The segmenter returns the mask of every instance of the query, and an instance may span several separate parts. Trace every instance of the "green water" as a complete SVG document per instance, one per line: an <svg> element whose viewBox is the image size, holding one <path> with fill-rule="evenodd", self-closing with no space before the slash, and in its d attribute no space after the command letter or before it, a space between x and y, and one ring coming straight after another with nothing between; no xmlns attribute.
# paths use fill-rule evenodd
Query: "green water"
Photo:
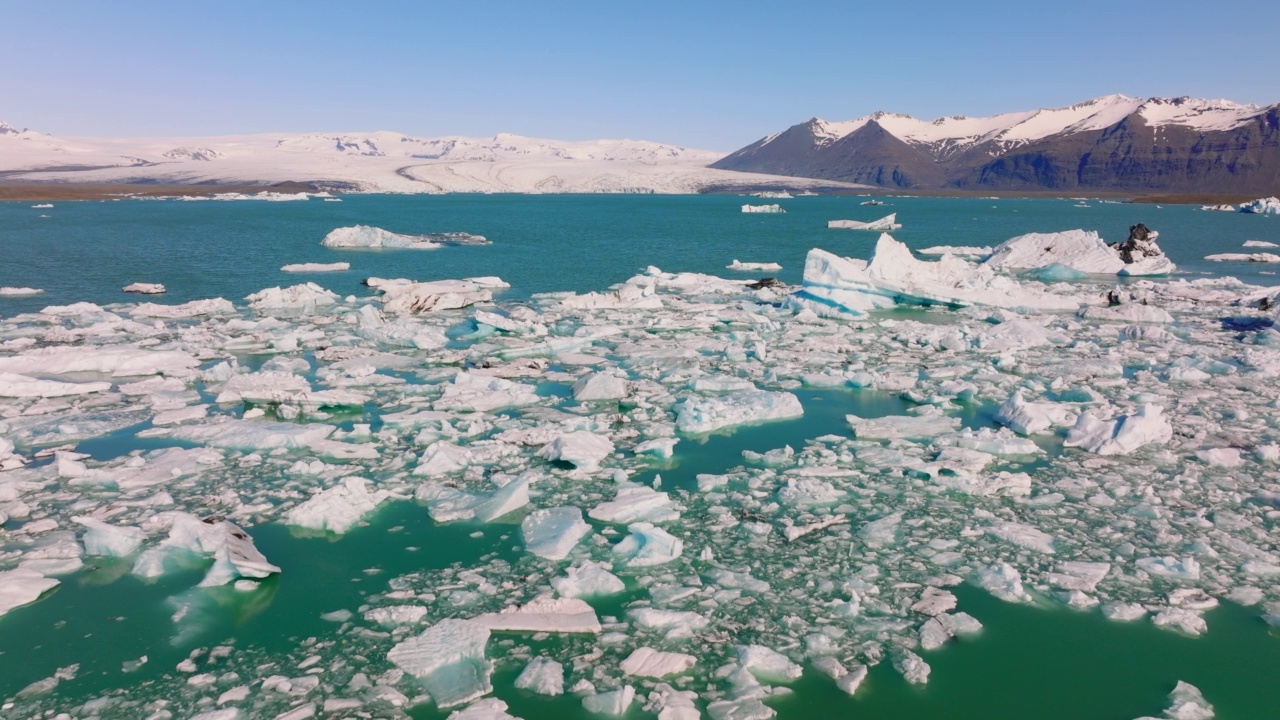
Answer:
<svg viewBox="0 0 1280 720"><path fill-rule="evenodd" d="M826 219L869 219L895 211L906 227L895 235L917 248L935 244L992 245L1018 233L1084 227L1118 240L1130 223L1142 221L1160 230L1162 247L1189 273L1235 274L1255 282L1272 282L1264 267L1201 262L1204 253L1237 251L1245 239L1280 241L1280 222L1268 218L1199 212L1191 208L1114 205L1074 208L1069 201L891 198L887 207L860 207L858 198L796 198L783 216L742 215L738 197L462 196L424 197L347 197L343 203L229 203L103 202L59 203L44 219L24 204L0 204L0 284L43 287L44 297L0 300L0 317L73 301L125 302L118 288L133 281L163 282L171 289L163 303L220 295L235 300L263 287L312 280L343 294L365 294L364 276L438 278L496 274L513 284L504 300L555 290L600 290L653 264L665 270L718 273L732 260L782 262L781 280L798 283L807 249L816 246L859 258L867 256L876 235L826 230ZM413 502L386 505L365 525L340 538L299 535L276 523L249 528L256 546L284 571L253 592L195 589L204 566L148 583L130 574L128 562L105 562L69 577L49 597L0 617L0 699L71 664L80 665L74 679L61 682L46 706L69 708L123 687L148 696L165 692L178 664L196 649L232 643L237 653L260 660L261 675L298 673L276 662L309 642L332 642L339 624L319 617L335 610L355 610L400 575L472 565L482 558L516 559L522 555L517 525L436 524ZM812 670L792 685L793 695L770 701L781 717L1124 719L1159 714L1178 679L1198 686L1224 719L1267 720L1280 716L1280 637L1259 619L1259 609L1226 604L1206 614L1210 632L1195 640L1154 628L1147 620L1129 624L1106 621L1098 612L1005 604L976 589L961 585L959 608L982 621L984 631L922 655L933 667L927 688L909 685L886 662L876 667L853 699ZM644 483L661 474L664 490L692 491L698 473L723 473L743 464L742 450L763 452L828 434L848 435L847 414L871 417L903 413L909 405L890 393L799 390L806 417L680 441L674 458L636 477ZM332 228L358 222L405 233L460 230L487 235L495 244L419 253L332 251L318 245ZM578 697L543 698L512 689L521 664L501 662L504 650L496 646L495 694L525 719L584 717ZM177 443L134 436L146 424L77 445L97 461ZM303 276L278 273L282 263L341 261L354 265L348 273ZM633 587L625 596L594 603L601 615L617 616L645 591ZM991 407L954 407L967 427L990 427ZM568 387L548 383L539 394L565 399ZM519 639L523 647L556 649L559 641ZM427 705L413 708L414 717L437 718L446 715ZM144 656L149 661L130 673L121 667ZM385 658L372 657L369 672L385 670Z"/></svg>

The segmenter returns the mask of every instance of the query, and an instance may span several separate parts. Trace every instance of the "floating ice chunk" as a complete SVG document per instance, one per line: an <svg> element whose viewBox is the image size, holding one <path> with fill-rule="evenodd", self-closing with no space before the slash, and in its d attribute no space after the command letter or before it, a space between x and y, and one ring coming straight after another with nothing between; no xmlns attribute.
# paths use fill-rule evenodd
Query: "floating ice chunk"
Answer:
<svg viewBox="0 0 1280 720"><path fill-rule="evenodd" d="M560 435L538 450L537 456L550 461L560 461L569 463L580 469L587 470L598 469L600 462L614 453L614 444L606 437L587 431L578 431Z"/></svg>
<svg viewBox="0 0 1280 720"><path fill-rule="evenodd" d="M602 566L592 562L585 562L581 566L571 567L566 571L566 576L553 578L550 582L557 593L563 597L599 597L617 594L625 591L625 583Z"/></svg>
<svg viewBox="0 0 1280 720"><path fill-rule="evenodd" d="M564 693L564 670L562 665L551 658L540 656L529 662L514 682L516 688L528 690L537 694L549 696L557 696Z"/></svg>
<svg viewBox="0 0 1280 720"><path fill-rule="evenodd" d="M677 691L669 685L664 683L658 683L650 694L648 702L645 707L646 712L656 713L658 720L700 720L701 714L695 704L697 693L690 691Z"/></svg>
<svg viewBox="0 0 1280 720"><path fill-rule="evenodd" d="M726 269L738 271L747 271L772 272L781 271L783 268L780 264L772 262L744 262L734 259L732 263L726 267Z"/></svg>
<svg viewBox="0 0 1280 720"><path fill-rule="evenodd" d="M1058 427L1068 427L1076 423L1077 415L1069 407L1055 403L1030 403L1025 401L1020 390L1010 396L997 410L994 419L1001 424L1022 435L1040 434Z"/></svg>
<svg viewBox="0 0 1280 720"><path fill-rule="evenodd" d="M830 482L817 478L788 476L785 481L785 485L778 490L778 498L783 504L794 507L811 507L835 504L847 497L847 493L834 487Z"/></svg>
<svg viewBox="0 0 1280 720"><path fill-rule="evenodd" d="M677 559L683 552L683 541L647 522L639 522L628 526L629 534L613 548L613 554L621 559L627 567L643 567L663 564Z"/></svg>
<svg viewBox="0 0 1280 720"><path fill-rule="evenodd" d="M1059 565L1059 572L1046 574L1045 579L1051 585L1066 590L1076 590L1086 592L1093 592L1098 584L1109 572L1111 568L1111 563L1081 562L1064 562Z"/></svg>
<svg viewBox="0 0 1280 720"><path fill-rule="evenodd" d="M1239 211L1243 213L1256 214L1275 214L1280 215L1280 199L1273 197L1268 197L1254 200L1246 203L1242 203L1239 207Z"/></svg>
<svg viewBox="0 0 1280 720"><path fill-rule="evenodd" d="M147 350L128 345L83 347L50 347L29 351L19 355L0 358L0 372L34 375L88 374L115 377L137 377L156 374L183 377L188 377L201 361L186 352Z"/></svg>
<svg viewBox="0 0 1280 720"><path fill-rule="evenodd" d="M614 500L602 503L589 511L588 515L594 520L611 523L629 524L642 521L655 523L670 521L679 518L679 510L674 507L668 493L659 492L646 485L626 485L619 487Z"/></svg>
<svg viewBox="0 0 1280 720"><path fill-rule="evenodd" d="M877 418L863 418L853 415L847 415L846 419L859 439L925 439L953 432L961 425L961 419L938 413L916 415L893 415Z"/></svg>
<svg viewBox="0 0 1280 720"><path fill-rule="evenodd" d="M442 397L435 401L433 407L437 410L452 410L466 412L486 412L506 408L536 404L539 400L534 387L496 377L483 376L465 372L459 372L450 384L445 385Z"/></svg>
<svg viewBox="0 0 1280 720"><path fill-rule="evenodd" d="M1172 437L1171 423L1163 415L1163 407L1153 404L1143 404L1136 414L1119 417L1111 421L1098 420L1090 411L1082 412L1073 428L1069 431L1063 444L1067 447L1078 447L1089 452L1101 455L1127 454L1147 444L1168 442Z"/></svg>
<svg viewBox="0 0 1280 720"><path fill-rule="evenodd" d="M637 649L620 664L620 668L625 674L634 676L658 678L685 672L690 669L697 663L694 656L680 653L664 652L648 647L642 647Z"/></svg>
<svg viewBox="0 0 1280 720"><path fill-rule="evenodd" d="M1274 248L1280 247L1280 244L1264 241L1251 240L1243 243L1243 247L1251 247Z"/></svg>
<svg viewBox="0 0 1280 720"><path fill-rule="evenodd" d="M151 294L163 294L167 291L163 284L151 283L139 283L141 282L128 285L122 288L122 291L126 293Z"/></svg>
<svg viewBox="0 0 1280 720"><path fill-rule="evenodd" d="M42 294L45 290L37 288L4 286L0 288L0 297L28 297Z"/></svg>
<svg viewBox="0 0 1280 720"><path fill-rule="evenodd" d="M751 205L747 204L741 206L741 212L746 213L785 213L785 211L779 204Z"/></svg>
<svg viewBox="0 0 1280 720"><path fill-rule="evenodd" d="M1179 680L1170 696L1170 705L1164 712L1165 717L1171 720L1211 720L1215 715L1213 708L1205 699L1199 689L1194 686Z"/></svg>
<svg viewBox="0 0 1280 720"><path fill-rule="evenodd" d="M65 382L50 380L40 380L16 373L0 372L0 397L13 398L52 398L67 397L109 391L112 386L110 382Z"/></svg>
<svg viewBox="0 0 1280 720"><path fill-rule="evenodd" d="M773 392L758 390L736 392L718 397L689 397L676 406L677 426L680 431L689 434L709 433L719 429L749 423L796 418L803 415L803 407L795 395L788 392Z"/></svg>
<svg viewBox="0 0 1280 720"><path fill-rule="evenodd" d="M451 245L478 245L489 244L488 240L482 236L459 232L436 233L421 235L398 234L376 227L359 225L355 226L337 228L328 233L321 243L323 247L340 248L386 248L430 250Z"/></svg>
<svg viewBox="0 0 1280 720"><path fill-rule="evenodd" d="M1031 603L1032 599L1023 586L1021 576L1018 571L1008 564L1002 562L994 565L979 568L975 580L978 585L999 599L1009 602Z"/></svg>
<svg viewBox="0 0 1280 720"><path fill-rule="evenodd" d="M607 372L600 372L586 375L578 379L573 385L572 392L575 400L582 402L623 399L630 393L630 384L626 379Z"/></svg>
<svg viewBox="0 0 1280 720"><path fill-rule="evenodd" d="M635 698L635 689L629 684L619 689L607 692L589 695L583 698L582 703L587 712L614 717L621 717L627 713Z"/></svg>
<svg viewBox="0 0 1280 720"><path fill-rule="evenodd" d="M470 620L446 619L434 625L419 635L399 643L392 648L387 657L389 661L407 673L421 680L424 688L441 709L465 703L483 696L492 691L490 680L492 664L485 659L485 648L490 635L489 629L482 624Z"/></svg>
<svg viewBox="0 0 1280 720"><path fill-rule="evenodd" d="M920 598L911 608L915 612L930 616L936 616L948 612L956 607L957 601L955 595L942 589L930 586L925 588Z"/></svg>
<svg viewBox="0 0 1280 720"><path fill-rule="evenodd" d="M385 312L398 315L415 314L462 308L492 300L492 288L475 279L465 280L444 280L429 282L394 282L371 278L366 283L383 292L383 308Z"/></svg>
<svg viewBox="0 0 1280 720"><path fill-rule="evenodd" d="M903 518L902 512L896 512L889 515L867 523L859 530L859 535L870 548L878 548L897 543L897 530Z"/></svg>
<svg viewBox="0 0 1280 720"><path fill-rule="evenodd" d="M141 303L130 308L126 311L132 318L144 318L183 319L202 316L231 314L235 313L235 307L231 302L222 298L196 300L177 305L163 305L152 303Z"/></svg>
<svg viewBox="0 0 1280 720"><path fill-rule="evenodd" d="M492 631L578 633L599 634L602 628L593 608L583 600L576 598L538 598L522 605L508 607L497 613L487 613L474 618L475 622Z"/></svg>
<svg viewBox="0 0 1280 720"><path fill-rule="evenodd" d="M337 262L333 263L305 263L287 264L281 267L281 272L295 273L343 272L350 269L350 263L346 262Z"/></svg>
<svg viewBox="0 0 1280 720"><path fill-rule="evenodd" d="M363 613L364 620L391 628L406 625L415 625L421 622L427 612L427 608L421 606L407 605L391 606L374 608Z"/></svg>
<svg viewBox="0 0 1280 720"><path fill-rule="evenodd" d="M657 438L639 443L633 448L633 452L637 455L650 454L660 458L669 459L674 456L674 447L680 441L676 438Z"/></svg>
<svg viewBox="0 0 1280 720"><path fill-rule="evenodd" d="M226 585L240 578L264 578L280 572L280 568L272 564L256 549L250 536L233 523L213 518L202 520L186 512L173 512L172 524L168 537L158 545L148 549L139 555L133 566L133 573L143 578L156 578L168 572L175 561L180 562L184 556L213 557L214 563L200 584L204 586Z"/></svg>
<svg viewBox="0 0 1280 720"><path fill-rule="evenodd" d="M797 679L802 675L803 669L784 655L772 649L758 645L736 645L734 649L737 655L739 663L755 677L766 682L787 682Z"/></svg>
<svg viewBox="0 0 1280 720"><path fill-rule="evenodd" d="M1054 554L1053 537L1038 529L1024 524L1012 522L1001 522L986 529L987 533L1018 546L1037 552L1049 554Z"/></svg>
<svg viewBox="0 0 1280 720"><path fill-rule="evenodd" d="M1060 265L1083 273L1107 275L1169 275L1177 268L1166 256L1148 257L1133 263L1125 263L1119 252L1108 246L1095 231L1071 230L1066 232L1032 233L1012 238L996 247L984 264L989 267L1000 270L1045 268L1050 265Z"/></svg>
<svg viewBox="0 0 1280 720"><path fill-rule="evenodd" d="M126 557L134 553L145 539L145 534L140 528L127 526L115 526L87 516L77 516L72 519L88 529L82 539L86 555L97 556Z"/></svg>
<svg viewBox="0 0 1280 720"><path fill-rule="evenodd" d="M8 571L0 571L0 616L4 615L15 608L35 602L44 594L59 584L58 580L46 577L40 573L27 568L19 568Z"/></svg>
<svg viewBox="0 0 1280 720"><path fill-rule="evenodd" d="M496 698L482 698L463 709L452 713L448 716L447 720L520 720L507 712L508 706L504 701ZM326 702L326 711L328 707Z"/></svg>
<svg viewBox="0 0 1280 720"><path fill-rule="evenodd" d="M1155 626L1173 630L1191 636L1199 636L1206 632L1208 628L1206 622L1198 612L1186 608L1172 607L1159 609L1152 617L1152 622Z"/></svg>
<svg viewBox="0 0 1280 720"><path fill-rule="evenodd" d="M1166 311L1158 307L1137 303L1129 303L1113 307L1105 307L1095 306L1086 308L1079 313L1080 317L1109 322L1143 323L1164 324L1173 322L1174 318Z"/></svg>
<svg viewBox="0 0 1280 720"><path fill-rule="evenodd" d="M1167 556L1163 557L1152 557L1138 559L1135 563L1137 567L1151 574L1163 577L1194 581L1200 579L1200 563L1193 557L1189 556L1180 560L1173 557Z"/></svg>
<svg viewBox="0 0 1280 720"><path fill-rule="evenodd" d="M896 222L896 212L882 218L872 221L865 222L852 220L830 220L826 226L830 229L846 229L885 232L891 232L902 228L903 226Z"/></svg>
<svg viewBox="0 0 1280 720"><path fill-rule="evenodd" d="M319 424L300 424L247 420L232 420L224 422L177 427L167 431L170 437L226 449L244 450L305 449L325 441L335 430L334 426Z"/></svg>
<svg viewBox="0 0 1280 720"><path fill-rule="evenodd" d="M935 440L936 444L945 446L949 445L999 456L1034 455L1043 453L1042 449L1031 440L1017 436L1008 429L1003 427L998 430L987 428L976 430L965 428L957 433L940 437Z"/></svg>
<svg viewBox="0 0 1280 720"><path fill-rule="evenodd" d="M574 507L557 507L535 510L522 521L521 528L527 550L536 556L551 560L564 560L576 544L591 531L591 527L582 518L581 509Z"/></svg>
<svg viewBox="0 0 1280 720"><path fill-rule="evenodd" d="M343 534L388 498L390 493L382 490L369 492L367 479L349 476L336 485L325 490L287 512L282 519L286 524Z"/></svg>
<svg viewBox="0 0 1280 720"><path fill-rule="evenodd" d="M44 575L62 575L76 572L83 567L81 547L75 538L74 532L66 531L55 531L40 535L33 546L22 555L19 568L38 572ZM36 523L28 526L34 533L37 527ZM52 521L48 521L50 528L57 526Z"/></svg>
<svg viewBox="0 0 1280 720"><path fill-rule="evenodd" d="M267 288L244 298L254 309L263 311L280 310L312 311L320 307L338 303L338 296L314 283L309 282L287 288L275 287Z"/></svg>
<svg viewBox="0 0 1280 720"><path fill-rule="evenodd" d="M1238 448L1213 448L1196 452L1197 458L1209 465L1218 467L1231 468L1237 467L1243 464L1245 460Z"/></svg>
<svg viewBox="0 0 1280 720"><path fill-rule="evenodd" d="M1106 619L1125 622L1133 621L1141 618L1147 614L1147 609L1138 603L1124 603L1116 602L1102 604L1101 611Z"/></svg>
<svg viewBox="0 0 1280 720"><path fill-rule="evenodd" d="M907 649L899 649L893 654L893 666L909 684L927 684L931 668L921 657Z"/></svg>

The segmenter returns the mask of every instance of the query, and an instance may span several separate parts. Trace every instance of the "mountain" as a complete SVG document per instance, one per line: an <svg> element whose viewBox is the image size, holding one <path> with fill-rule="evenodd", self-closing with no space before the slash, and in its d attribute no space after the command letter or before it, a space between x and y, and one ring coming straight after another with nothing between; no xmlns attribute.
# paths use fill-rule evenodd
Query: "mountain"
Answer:
<svg viewBox="0 0 1280 720"><path fill-rule="evenodd" d="M64 138L0 124L0 182L146 183L151 184L248 184L305 183L319 189L377 192L431 193L446 192L621 192L692 193L725 190L784 189L862 189L866 187L786 176L748 175L706 167L723 154L660 143L630 140L554 141L502 133L490 138L449 137L419 138L395 132L275 134L203 137L140 138Z"/></svg>
<svg viewBox="0 0 1280 720"><path fill-rule="evenodd" d="M1110 95L1067 107L1008 113L985 118L954 116L926 122L909 116L879 112L847 122L829 122L815 118L753 143L711 164L712 168L857 182L902 189L1081 190L1248 193L1270 194L1280 190L1280 105L1262 107L1221 100L1138 98Z"/></svg>

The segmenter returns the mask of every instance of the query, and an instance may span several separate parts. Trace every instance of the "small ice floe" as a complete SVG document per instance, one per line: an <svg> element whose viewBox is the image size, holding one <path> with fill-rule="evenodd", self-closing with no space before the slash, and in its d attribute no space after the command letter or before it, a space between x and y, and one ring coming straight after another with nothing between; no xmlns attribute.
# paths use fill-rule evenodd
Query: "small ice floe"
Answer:
<svg viewBox="0 0 1280 720"><path fill-rule="evenodd" d="M553 578L550 582L553 588L561 597L601 597L618 594L625 590L625 584L616 576L600 564L588 561L566 569L565 576ZM550 556L549 559L563 559Z"/></svg>
<svg viewBox="0 0 1280 720"><path fill-rule="evenodd" d="M628 380L615 374L606 372L598 372L585 375L577 379L572 388L573 398L579 402L619 400L627 397L630 392L630 384Z"/></svg>
<svg viewBox="0 0 1280 720"><path fill-rule="evenodd" d="M45 576L41 573L30 569L19 568L8 571L0 571L0 616L3 616L15 608L35 602L46 593L58 585L60 581Z"/></svg>
<svg viewBox="0 0 1280 720"><path fill-rule="evenodd" d="M583 707L590 713L612 717L623 717L634 702L636 691L631 685L626 685L618 689L606 692L586 695L582 700Z"/></svg>
<svg viewBox="0 0 1280 720"><path fill-rule="evenodd" d="M259 311L290 310L311 312L320 307L335 304L339 299L337 295L311 282L286 288L277 287L267 288L244 298L251 307Z"/></svg>
<svg viewBox="0 0 1280 720"><path fill-rule="evenodd" d="M1198 208L1202 211L1236 212L1237 208L1233 205L1229 204L1218 204L1214 205L1205 205Z"/></svg>
<svg viewBox="0 0 1280 720"><path fill-rule="evenodd" d="M732 263L726 267L726 269L738 271L749 271L772 272L780 271L783 269L780 264L772 262L742 262L735 258Z"/></svg>
<svg viewBox="0 0 1280 720"><path fill-rule="evenodd" d="M341 272L350 270L350 262L336 262L334 263L305 263L287 264L281 267L281 272L294 273L310 273Z"/></svg>
<svg viewBox="0 0 1280 720"><path fill-rule="evenodd" d="M614 452L614 444L607 437L587 431L577 431L569 433L561 434L538 450L537 456L550 461L558 461L568 463L579 469L588 471L598 469L601 462Z"/></svg>
<svg viewBox="0 0 1280 720"><path fill-rule="evenodd" d="M633 651L619 666L624 674L633 676L659 678L686 672L696 664L696 660L694 656L681 653L667 652L660 651L650 647L640 647Z"/></svg>
<svg viewBox="0 0 1280 720"><path fill-rule="evenodd" d="M687 398L676 406L677 427L681 432L689 434L703 434L729 427L750 423L797 418L804 414L802 405L794 394L787 392L774 392L759 390L743 390L720 396Z"/></svg>
<svg viewBox="0 0 1280 720"><path fill-rule="evenodd" d="M162 375L181 378L191 376L200 361L189 353L176 350L150 350L129 345L77 346L68 347L48 347L31 350L19 355L0 358L0 372L33 375L48 375L83 374L110 377L138 377L152 375Z"/></svg>
<svg viewBox="0 0 1280 720"><path fill-rule="evenodd" d="M357 225L349 227L338 228L328 233L321 243L322 246L334 248L382 248L432 250L447 246L464 245L483 245L491 243L485 237L462 232L451 232L416 235L401 234L370 226Z"/></svg>
<svg viewBox="0 0 1280 720"><path fill-rule="evenodd" d="M1280 247L1280 244L1266 241L1251 240L1243 243L1243 247L1250 248L1275 248Z"/></svg>
<svg viewBox="0 0 1280 720"><path fill-rule="evenodd" d="M514 684L516 688L547 696L557 696L564 693L564 668L559 662L544 656L539 656L530 661L515 680Z"/></svg>
<svg viewBox="0 0 1280 720"><path fill-rule="evenodd" d="M491 681L492 663L485 658L485 648L490 636L490 630L479 622L461 619L444 619L419 635L398 643L388 652L387 659L406 673L418 679L439 708L444 709L466 703L484 696L492 691Z"/></svg>
<svg viewBox="0 0 1280 720"><path fill-rule="evenodd" d="M260 579L281 572L280 568L270 563L254 545L251 537L237 526L225 520L209 518L203 520L186 512L174 511L171 515L171 528L167 539L141 553L134 564L133 573L143 578L156 578L180 566L184 557L192 554L214 558L214 564L207 572L200 585L204 587L229 584L239 579Z"/></svg>
<svg viewBox="0 0 1280 720"><path fill-rule="evenodd" d="M575 634L600 634L602 627L593 608L583 600L576 598L539 598L524 604L506 607L500 612L483 614L474 618L474 622L494 632L562 633Z"/></svg>
<svg viewBox="0 0 1280 720"><path fill-rule="evenodd" d="M341 534L345 533L389 498L389 492L378 490L370 492L367 479L350 477L344 479L340 483L321 492L286 513L283 519L286 524Z"/></svg>
<svg viewBox="0 0 1280 720"><path fill-rule="evenodd" d="M55 206L51 203L40 203L30 206L34 209L49 209Z"/></svg>
<svg viewBox="0 0 1280 720"><path fill-rule="evenodd" d="M558 507L537 509L524 518L521 524L522 532L527 550L536 556L551 560L564 560L581 539L591 532L591 526L582 519L582 512L578 507Z"/></svg>
<svg viewBox="0 0 1280 720"><path fill-rule="evenodd" d="M1260 252L1262 253L1223 253L1207 255L1203 258L1208 261L1223 262L1243 262L1266 263L1280 263L1280 254Z"/></svg>
<svg viewBox="0 0 1280 720"><path fill-rule="evenodd" d="M395 315L408 315L462 308L492 300L494 289L509 287L507 283L497 278L474 278L462 280L444 280L428 282L415 282L404 280L386 280L379 278L369 278L364 282L369 286L382 292L383 311Z"/></svg>
<svg viewBox="0 0 1280 720"><path fill-rule="evenodd" d="M830 229L845 229L884 232L891 232L902 228L903 226L896 222L896 213L892 213L882 218L867 222L851 220L830 220L826 226Z"/></svg>
<svg viewBox="0 0 1280 720"><path fill-rule="evenodd" d="M589 517L600 522L626 524L638 522L666 522L680 518L678 506L674 506L668 494L664 492L659 492L645 485L624 485L619 488L614 500L599 504L588 513Z"/></svg>
<svg viewBox="0 0 1280 720"><path fill-rule="evenodd" d="M748 204L741 206L741 213L762 213L779 214L786 212L779 204L751 205Z"/></svg>
<svg viewBox="0 0 1280 720"><path fill-rule="evenodd" d="M109 382L64 382L52 380L41 380L24 375L0 371L0 398L55 398L76 396L109 391L113 385Z"/></svg>
<svg viewBox="0 0 1280 720"><path fill-rule="evenodd" d="M629 534L620 542L613 547L613 554L617 557L628 567L645 567L663 564L679 558L683 551L683 541L667 532L647 522L638 522L628 526Z"/></svg>
<svg viewBox="0 0 1280 720"><path fill-rule="evenodd" d="M1032 233L1012 238L998 246L984 262L985 266L1001 271L1042 269L1058 265L1082 273L1096 275L1151 276L1172 274L1177 268L1155 243L1158 233L1142 224L1131 226L1129 238L1122 243L1107 245L1096 232L1082 230L1048 233Z"/></svg>
<svg viewBox="0 0 1280 720"><path fill-rule="evenodd" d="M153 295L166 293L166 289L163 284L155 283L145 283L137 282L123 287L122 291L126 293L132 293Z"/></svg>
<svg viewBox="0 0 1280 720"><path fill-rule="evenodd" d="M0 297L28 297L42 294L45 290L37 288L4 286L6 287L0 287Z"/></svg>

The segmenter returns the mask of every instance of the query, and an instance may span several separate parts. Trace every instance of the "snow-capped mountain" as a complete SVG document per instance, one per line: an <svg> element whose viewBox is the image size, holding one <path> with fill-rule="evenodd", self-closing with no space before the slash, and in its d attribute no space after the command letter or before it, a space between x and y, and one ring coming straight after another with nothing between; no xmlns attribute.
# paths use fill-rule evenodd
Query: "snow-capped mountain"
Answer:
<svg viewBox="0 0 1280 720"><path fill-rule="evenodd" d="M714 163L712 167L855 181L898 187L935 188L948 187L1154 189L1233 192L1274 187L1280 176L1280 134L1277 130L1277 109L1219 100L1140 98L1112 94L1067 107L1008 113L982 118L955 116L928 121L882 111L849 121L831 122L815 118L763 139Z"/></svg>
<svg viewBox="0 0 1280 720"><path fill-rule="evenodd" d="M63 138L28 130L20 132L0 123L0 175L9 181L105 183L219 183L264 184L299 182L326 188L382 192L636 192L691 193L716 189L795 188L841 185L787 177L764 177L707 168L723 154L652 142L628 140L557 141L502 134L489 138L450 137L419 138L395 132L278 134L207 137L144 138Z"/></svg>

